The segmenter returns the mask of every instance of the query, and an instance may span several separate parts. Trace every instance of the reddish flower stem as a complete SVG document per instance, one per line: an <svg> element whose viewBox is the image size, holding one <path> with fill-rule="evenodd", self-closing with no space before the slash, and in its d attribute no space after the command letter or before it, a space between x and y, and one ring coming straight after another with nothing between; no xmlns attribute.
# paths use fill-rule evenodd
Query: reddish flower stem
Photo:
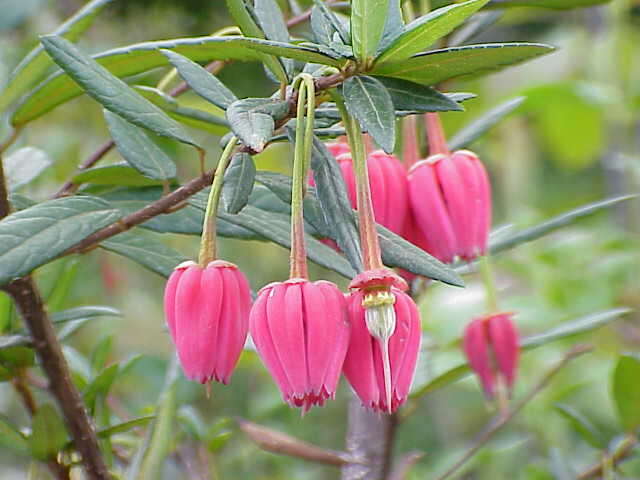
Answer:
<svg viewBox="0 0 640 480"><path fill-rule="evenodd" d="M448 155L450 152L446 141L446 137L438 114L434 112L425 113L425 119L428 139L429 151L429 155L442 154Z"/></svg>

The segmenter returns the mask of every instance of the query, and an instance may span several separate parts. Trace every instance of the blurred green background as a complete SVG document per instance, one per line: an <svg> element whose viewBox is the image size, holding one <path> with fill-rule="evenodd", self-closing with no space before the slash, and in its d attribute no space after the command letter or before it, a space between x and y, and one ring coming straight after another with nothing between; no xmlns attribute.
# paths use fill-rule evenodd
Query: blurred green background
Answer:
<svg viewBox="0 0 640 480"><path fill-rule="evenodd" d="M526 96L522 106L472 146L489 168L494 188L494 226L528 226L585 203L621 193L640 192L640 2L616 0L607 5L569 11L516 8L506 11L497 23L472 41L541 41L559 47L553 54L481 79L447 83L447 90L474 92L478 97L465 103L466 112L442 115L450 135L481 113L510 98ZM640 350L640 315L636 312L588 334L550 344L523 355L515 396L520 397L576 341L595 344L594 352L572 363L501 433L468 465L462 478L542 480L560 478L564 470L579 472L601 456L556 409L558 403L572 406L591 422L606 446L622 434L611 397L611 373L619 353ZM173 433L174 449L162 478L267 479L321 480L339 477L338 469L262 452L239 431L233 419L240 416L328 448L343 449L349 388L343 381L336 401L303 417L283 404L275 386L253 352L246 351L229 387L214 385L209 399L200 385L181 380L179 391L179 427ZM640 307L640 201L630 201L495 258L501 307L515 312L523 336L543 332L563 322L618 306ZM66 258L40 269L36 275L52 311L88 304L109 305L122 311L122 316L99 318L86 324L69 338L65 351L80 384L96 374L96 350L108 364L123 362L140 354L127 372L116 379L108 403L111 412L122 420L148 414L156 403L173 349L165 328L161 303L164 279L120 257L99 250L79 258ZM494 413L472 377L419 398L411 415L399 426L396 454L419 449L427 454L413 469L409 479L429 479L452 463ZM130 0L112 3L79 43L86 51L95 52L140 41L204 35L230 24L223 1ZM19 193L38 200L47 198L108 135L100 107L84 96L59 108L28 126L17 146L33 146L46 150L55 162L46 173ZM463 359L457 342L466 322L484 311L483 289L473 274L464 290L439 285L431 286L420 299L425 337L415 388ZM83 3L78 0L0 0L0 86L21 58L37 43L37 35L50 32ZM265 243L222 240L221 255L245 271L254 289L287 276L288 251ZM269 95L275 88L258 64L232 64L219 75L239 97ZM27 417L9 382L0 383L0 412L17 425L28 425ZM21 480L31 468L29 459L3 449L0 441L0 478ZM286 145L276 145L257 157L257 168L289 172L291 156ZM168 141L162 144L177 162L181 181L198 175L195 153ZM174 235L159 236L187 256L196 256L198 238ZM113 438L123 453L131 452L143 430ZM213 159L219 150L217 137L194 131ZM640 478L640 460L630 460L621 467L622 478ZM167 70L136 77L137 84L155 85ZM314 278L330 278L345 287L345 280L314 267ZM211 108L190 93L180 100L203 109ZM121 160L112 151L104 164ZM199 464L208 465L207 475L196 472ZM8 126L1 124L0 138L6 137Z"/></svg>

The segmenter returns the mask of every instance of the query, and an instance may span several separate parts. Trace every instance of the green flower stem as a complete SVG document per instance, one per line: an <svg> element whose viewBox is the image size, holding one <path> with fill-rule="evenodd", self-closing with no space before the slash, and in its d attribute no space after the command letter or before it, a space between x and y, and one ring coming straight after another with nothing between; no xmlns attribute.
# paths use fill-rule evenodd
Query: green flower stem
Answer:
<svg viewBox="0 0 640 480"><path fill-rule="evenodd" d="M428 139L429 151L429 155L439 154L443 154L447 155L450 154L445 135L438 113L430 112L425 114L425 119Z"/></svg>
<svg viewBox="0 0 640 480"><path fill-rule="evenodd" d="M498 305L497 291L491 266L489 255L488 254L480 258L479 263L482 280L485 286L487 307L490 313L499 312Z"/></svg>
<svg viewBox="0 0 640 480"><path fill-rule="evenodd" d="M210 262L216 259L216 228L217 212L223 183L225 170L229 164L238 139L234 135L227 144L219 160L214 176L205 213L199 256L199 263L202 267L206 267Z"/></svg>
<svg viewBox="0 0 640 480"><path fill-rule="evenodd" d="M342 99L337 93L333 97L342 117L352 154L356 184L358 216L364 267L368 270L381 268L384 266L382 262L370 187L364 143L360 125L356 119L349 114Z"/></svg>
<svg viewBox="0 0 640 480"><path fill-rule="evenodd" d="M294 80L293 88L299 88L297 103L296 128L296 136L294 156L293 177L291 204L291 239L290 262L290 278L308 278L307 259L304 232L304 197L306 189L307 174L310 163L315 111L315 88L313 78L307 74L302 74Z"/></svg>

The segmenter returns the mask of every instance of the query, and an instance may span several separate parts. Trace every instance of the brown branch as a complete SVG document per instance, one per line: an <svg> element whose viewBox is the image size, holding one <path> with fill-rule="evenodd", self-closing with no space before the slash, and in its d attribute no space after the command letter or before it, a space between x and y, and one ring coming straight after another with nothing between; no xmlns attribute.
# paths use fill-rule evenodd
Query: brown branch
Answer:
<svg viewBox="0 0 640 480"><path fill-rule="evenodd" d="M112 140L108 140L83 162L78 166L77 171L85 170L92 167L108 153L112 149L115 144ZM53 198L57 198L73 194L78 189L79 185L75 184L72 180L69 180L57 191Z"/></svg>
<svg viewBox="0 0 640 480"><path fill-rule="evenodd" d="M4 172L4 170L1 153L0 151L0 219L6 217L11 211L11 206L8 200L8 190Z"/></svg>
<svg viewBox="0 0 640 480"><path fill-rule="evenodd" d="M638 444L638 440L636 436L632 434L628 434L613 454L607 458L591 466L581 473L576 478L579 480L583 480L596 477L600 477L603 473L605 463L608 462L613 467L614 467L631 455Z"/></svg>
<svg viewBox="0 0 640 480"><path fill-rule="evenodd" d="M454 465L437 478L437 480L444 480L453 474L477 453L492 437L515 417L536 395L546 387L551 380L564 366L577 357L592 350L592 345L577 345L565 354L559 362L546 372L542 379L511 409L493 419L472 445Z"/></svg>
<svg viewBox="0 0 640 480"><path fill-rule="evenodd" d="M100 451L94 427L85 409L81 396L72 381L70 371L53 327L42 300L33 281L29 276L15 280L3 287L13 299L24 320L33 340L33 345L38 356L40 365L47 377L49 390L56 400L63 414L68 429L72 437L75 448L81 455L88 478L98 480L107 480L111 478Z"/></svg>

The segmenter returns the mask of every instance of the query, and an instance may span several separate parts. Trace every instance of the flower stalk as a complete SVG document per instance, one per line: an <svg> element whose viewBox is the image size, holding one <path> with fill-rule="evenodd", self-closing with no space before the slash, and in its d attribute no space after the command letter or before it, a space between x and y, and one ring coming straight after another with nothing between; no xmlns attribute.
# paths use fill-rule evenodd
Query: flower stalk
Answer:
<svg viewBox="0 0 640 480"><path fill-rule="evenodd" d="M425 113L425 119L428 139L429 155L441 154L450 155L450 151L447 144L443 128L438 113L433 112Z"/></svg>

